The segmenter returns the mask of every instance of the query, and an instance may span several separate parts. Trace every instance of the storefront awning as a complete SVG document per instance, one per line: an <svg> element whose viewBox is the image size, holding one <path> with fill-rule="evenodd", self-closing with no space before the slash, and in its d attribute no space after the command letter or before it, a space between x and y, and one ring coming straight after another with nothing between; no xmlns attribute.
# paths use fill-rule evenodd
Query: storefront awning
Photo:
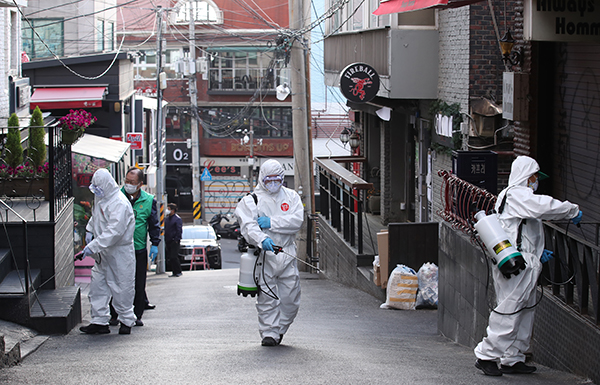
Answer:
<svg viewBox="0 0 600 385"><path fill-rule="evenodd" d="M380 7L373 12L374 15L381 15L420 10L430 8L439 8L444 9L461 7L483 1L484 0L390 0L380 3Z"/></svg>
<svg viewBox="0 0 600 385"><path fill-rule="evenodd" d="M72 152L78 154L104 160L115 163L119 162L126 152L130 147L129 143L89 134L84 134L77 142L73 144L71 148Z"/></svg>
<svg viewBox="0 0 600 385"><path fill-rule="evenodd" d="M102 102L107 92L107 87L70 87L68 88L37 88L31 97L30 102L30 108L33 109L38 105L41 110L58 109L93 108L98 108L102 107Z"/></svg>

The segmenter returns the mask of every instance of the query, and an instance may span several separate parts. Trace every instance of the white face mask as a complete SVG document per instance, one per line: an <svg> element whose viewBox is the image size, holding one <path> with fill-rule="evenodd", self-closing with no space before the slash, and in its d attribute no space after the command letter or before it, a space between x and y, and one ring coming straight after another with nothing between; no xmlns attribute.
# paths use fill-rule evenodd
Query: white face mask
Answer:
<svg viewBox="0 0 600 385"><path fill-rule="evenodd" d="M265 187L267 190L268 191L273 194L277 193L280 189L282 185L282 182L280 181L274 180L276 181L269 181L265 183Z"/></svg>
<svg viewBox="0 0 600 385"><path fill-rule="evenodd" d="M532 183L530 182L528 182L528 187L532 189L535 192L539 186L539 182L537 178L536 181Z"/></svg>
<svg viewBox="0 0 600 385"><path fill-rule="evenodd" d="M169 216L170 216L171 212L171 210L167 209L166 211L166 215Z"/></svg>
<svg viewBox="0 0 600 385"><path fill-rule="evenodd" d="M139 186L130 184L125 184L124 187L125 192L131 195L135 194Z"/></svg>

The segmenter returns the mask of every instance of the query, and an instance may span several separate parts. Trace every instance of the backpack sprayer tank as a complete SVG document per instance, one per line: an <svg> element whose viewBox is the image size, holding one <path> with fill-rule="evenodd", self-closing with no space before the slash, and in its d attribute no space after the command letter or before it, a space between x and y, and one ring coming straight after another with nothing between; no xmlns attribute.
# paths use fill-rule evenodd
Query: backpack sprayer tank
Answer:
<svg viewBox="0 0 600 385"><path fill-rule="evenodd" d="M253 253L243 253L241 256L240 265L238 286L237 293L238 295L242 294L245 298L249 295L254 298L258 293L258 289L257 285L255 281L254 272L254 268L257 261L258 256Z"/></svg>
<svg viewBox="0 0 600 385"><path fill-rule="evenodd" d="M510 242L506 233L499 222L496 214L486 215L483 210L475 214L476 223L474 226L479 236L485 245L494 263L497 263L498 268L506 278L510 278L511 274L518 275L520 271L525 269L526 263L522 255Z"/></svg>

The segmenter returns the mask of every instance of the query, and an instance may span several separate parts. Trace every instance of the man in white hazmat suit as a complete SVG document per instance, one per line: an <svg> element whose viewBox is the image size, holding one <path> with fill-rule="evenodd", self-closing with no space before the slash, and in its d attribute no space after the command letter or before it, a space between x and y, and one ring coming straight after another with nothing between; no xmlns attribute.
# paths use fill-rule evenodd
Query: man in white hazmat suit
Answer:
<svg viewBox="0 0 600 385"><path fill-rule="evenodd" d="M254 191L257 200L251 195L247 195L238 203L235 213L239 221L241 233L248 242L264 250L263 257L259 257L259 263L264 258L264 269L260 269L261 277L260 284L262 291L258 296L256 306L258 312L259 328L263 346L275 346L280 344L282 339L298 312L300 300L300 290L299 273L295 259L283 253L274 254L273 245L281 246L285 253L296 256L295 236L302 226L304 215L303 205L299 196L294 190L283 187L284 170L280 163L274 160L268 160L261 167L257 185Z"/></svg>
<svg viewBox="0 0 600 385"><path fill-rule="evenodd" d="M112 303L118 314L118 318L121 323L119 334L130 334L131 328L135 323L136 317L133 311L133 303L135 288L135 254L133 236L135 225L135 220L132 207L109 172L105 169L99 169L94 173L90 187L95 196L94 204L91 217L86 228L87 232L92 233L94 238L88 243L83 252L84 257L91 256L96 262L93 267L89 292L89 297L91 308L91 324L80 328L82 332L89 334L103 334L110 333L109 324L110 317L109 302L112 296Z"/></svg>
<svg viewBox="0 0 600 385"><path fill-rule="evenodd" d="M538 185L538 178L544 176L535 160L526 156L519 156L513 161L509 178L509 185L499 194L495 208L498 213L498 218L509 239L520 251L526 263L525 269L517 275L506 278L495 265L492 270L497 302L497 307L490 313L487 335L477 346L474 351L477 359L475 366L483 371L486 375L499 376L503 374L525 374L534 372L537 368L525 364L525 352L529 349L534 319L534 306L536 302L536 284L542 268L542 263L550 259L552 253L544 248L544 236L542 220L559 220L572 219L576 225L580 222L582 214L578 206L567 201L562 202L546 195L533 194ZM496 366L499 359L502 366Z"/></svg>

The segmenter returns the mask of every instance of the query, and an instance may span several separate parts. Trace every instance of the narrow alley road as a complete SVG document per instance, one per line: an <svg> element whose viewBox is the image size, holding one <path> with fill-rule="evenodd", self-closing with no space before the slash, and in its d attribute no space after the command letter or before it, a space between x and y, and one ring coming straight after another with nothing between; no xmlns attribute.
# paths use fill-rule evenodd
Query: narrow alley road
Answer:
<svg viewBox="0 0 600 385"><path fill-rule="evenodd" d="M475 360L471 349L452 343L437 334L437 315L435 310L403 311L381 310L379 301L367 294L306 273L302 274L302 302L299 315L279 347L261 347L253 299L236 295L237 268L217 271L186 272L179 278L150 274L148 278L148 297L157 307L144 313L145 326L133 328L131 335L118 335L118 326L111 327L111 335L82 335L76 327L69 335L52 337L18 366L0 370L0 384L171 384L271 384L486 384L579 384L588 382L572 375L539 366L537 374L525 376L486 377L473 366ZM84 306L84 324L89 323L89 304L86 291L82 299Z"/></svg>

